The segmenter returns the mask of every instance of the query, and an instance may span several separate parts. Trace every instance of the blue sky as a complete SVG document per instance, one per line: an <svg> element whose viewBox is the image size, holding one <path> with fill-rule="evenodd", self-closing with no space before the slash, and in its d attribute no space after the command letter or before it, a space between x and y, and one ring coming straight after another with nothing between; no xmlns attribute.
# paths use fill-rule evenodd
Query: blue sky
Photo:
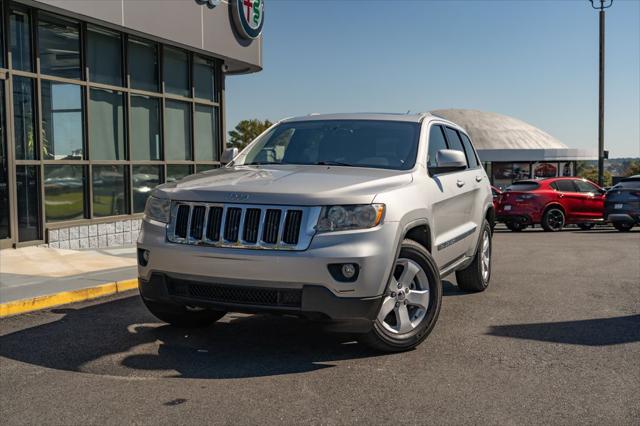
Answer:
<svg viewBox="0 0 640 426"><path fill-rule="evenodd" d="M509 0L495 1L473 0L450 1L406 0L266 0L263 54L264 71L254 74L227 78L227 130L244 118L257 118L275 120L288 116L319 112L386 111L396 112L421 111L443 108L467 108L498 112L519 118L541 128L573 148L597 148L598 76L598 15L585 0ZM606 129L606 147L613 157L640 156L640 0L615 0L613 7L607 10Z"/></svg>

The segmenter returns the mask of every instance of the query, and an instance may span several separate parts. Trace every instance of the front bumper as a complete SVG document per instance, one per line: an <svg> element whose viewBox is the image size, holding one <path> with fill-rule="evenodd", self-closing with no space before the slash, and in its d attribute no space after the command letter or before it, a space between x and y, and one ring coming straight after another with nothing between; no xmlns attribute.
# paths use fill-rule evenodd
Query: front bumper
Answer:
<svg viewBox="0 0 640 426"><path fill-rule="evenodd" d="M273 287L237 286L220 285L210 278L179 274L153 273L148 281L139 279L140 295L147 300L163 303L185 305L233 312L286 314L299 316L314 320L326 321L329 331L353 333L365 333L370 330L376 317L381 301L381 296L370 298L351 298L337 297L324 287L318 286L304 286L300 289L277 288L278 283L273 283Z"/></svg>
<svg viewBox="0 0 640 426"><path fill-rule="evenodd" d="M384 293L391 273L399 238L399 223L389 222L372 229L319 234L314 237L308 249L300 251L261 250L237 248L222 248L170 243L166 241L166 226L160 223L143 220L137 248L150 251L147 266L137 265L140 280L149 282L154 273L203 277L220 285L292 289L300 290L308 286L323 287L336 297L364 299L377 297ZM359 272L354 282L339 282L329 273L328 264L354 263L358 265Z"/></svg>

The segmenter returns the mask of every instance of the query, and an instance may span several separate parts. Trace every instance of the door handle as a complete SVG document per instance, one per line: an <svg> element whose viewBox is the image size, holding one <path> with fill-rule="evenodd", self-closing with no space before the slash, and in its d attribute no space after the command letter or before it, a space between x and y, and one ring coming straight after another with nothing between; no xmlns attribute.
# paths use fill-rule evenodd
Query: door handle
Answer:
<svg viewBox="0 0 640 426"><path fill-rule="evenodd" d="M463 187L465 184L465 182L461 180L457 180L457 182L456 182L458 187Z"/></svg>
<svg viewBox="0 0 640 426"><path fill-rule="evenodd" d="M559 198L564 198L564 194L559 194Z"/></svg>
<svg viewBox="0 0 640 426"><path fill-rule="evenodd" d="M478 182L482 181L482 176L476 176L476 182Z"/></svg>

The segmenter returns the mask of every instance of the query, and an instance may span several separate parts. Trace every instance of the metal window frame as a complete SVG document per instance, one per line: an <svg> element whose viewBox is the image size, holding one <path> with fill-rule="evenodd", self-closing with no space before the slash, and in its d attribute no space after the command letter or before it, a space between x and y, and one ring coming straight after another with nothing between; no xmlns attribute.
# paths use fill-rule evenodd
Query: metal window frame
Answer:
<svg viewBox="0 0 640 426"><path fill-rule="evenodd" d="M74 226L140 218L142 213L133 213L133 167L145 165L161 166L161 182L167 182L167 165L188 165L192 174L202 165L221 167L220 158L224 149L225 121L225 104L223 59L186 49L178 45L135 34L97 23L80 20L15 2L2 1L2 42L5 54L4 68L0 67L0 84L4 84L5 92L6 136L8 168L10 239L0 241L0 248L40 244L46 241L47 230ZM72 84L81 86L83 103L83 156L81 160L62 160L44 159L42 141L42 81ZM93 160L90 149L90 89L114 90L124 95L125 160ZM38 27L41 14L50 20L71 23L78 26L80 49L80 79L75 79L41 74ZM47 165L75 165L84 167L84 219L46 223L44 180ZM159 118L161 154L160 160L131 160L131 98L135 94L159 99ZM88 60L88 33L93 28L120 36L123 87L91 81L91 72ZM31 78L34 82L34 137L38 158L31 160L19 160L15 158L15 129L13 101L13 76ZM128 215L95 218L93 208L93 165L124 165L126 198ZM38 241L19 241L18 226L16 166L39 166L39 178L38 210L39 218ZM190 160L167 161L166 156L166 100L190 103ZM156 45L158 55L157 68L159 86L157 92L131 88L128 47L130 38ZM13 8L29 14L33 71L24 71L13 69L9 29L10 12ZM163 72L165 46L187 52L190 97L186 97L166 92ZM216 124L214 145L218 160L200 160L196 159L195 114L197 105L213 107ZM194 59L195 55L212 63L214 75L213 100L195 97Z"/></svg>

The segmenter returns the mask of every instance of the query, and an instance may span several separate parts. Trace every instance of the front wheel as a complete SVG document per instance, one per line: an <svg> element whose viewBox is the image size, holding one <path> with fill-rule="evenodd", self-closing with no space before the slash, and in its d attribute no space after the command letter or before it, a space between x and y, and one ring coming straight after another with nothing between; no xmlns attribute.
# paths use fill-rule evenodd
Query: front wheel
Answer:
<svg viewBox="0 0 640 426"><path fill-rule="evenodd" d="M614 223L613 226L619 231L623 232L627 232L631 230L633 226L632 224L628 223Z"/></svg>
<svg viewBox="0 0 640 426"><path fill-rule="evenodd" d="M564 226L565 222L565 217L564 213L561 209L556 207L552 207L545 212L542 219L542 226L545 231L552 232L557 232L562 230Z"/></svg>
<svg viewBox="0 0 640 426"><path fill-rule="evenodd" d="M150 301L143 298L143 301L149 311L157 318L164 322L180 328L202 328L207 327L222 318L227 312L221 311L198 309L191 309L185 306L166 304Z"/></svg>
<svg viewBox="0 0 640 426"><path fill-rule="evenodd" d="M480 292L485 290L488 286L490 281L491 275L492 235L488 224L485 220L480 235L480 239L477 246L474 258L471 264L464 269L456 271L456 280L460 289L464 291L473 292Z"/></svg>
<svg viewBox="0 0 640 426"><path fill-rule="evenodd" d="M414 348L426 338L434 327L439 315L442 296L442 287L438 268L430 253L423 246L412 240L406 239L402 242L401 250L395 263L394 272L390 280L371 331L360 338L362 342L378 350L386 352L397 352L404 351Z"/></svg>

